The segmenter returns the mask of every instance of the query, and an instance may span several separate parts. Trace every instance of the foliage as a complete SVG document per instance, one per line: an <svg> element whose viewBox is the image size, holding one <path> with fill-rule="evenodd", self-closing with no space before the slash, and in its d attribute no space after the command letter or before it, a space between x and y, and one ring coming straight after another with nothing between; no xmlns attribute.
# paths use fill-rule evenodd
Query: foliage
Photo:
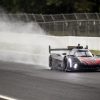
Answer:
<svg viewBox="0 0 100 100"><path fill-rule="evenodd" d="M92 8L94 4L95 3L85 0L80 0L76 2L75 3L75 10L78 12L92 12Z"/></svg>
<svg viewBox="0 0 100 100"><path fill-rule="evenodd" d="M98 0L0 0L0 5L2 8L7 10L8 12L13 13L23 12L30 13L44 13L48 14L53 13L71 13L75 12L73 13L81 12L79 13L88 12L100 12L100 1Z"/></svg>
<svg viewBox="0 0 100 100"><path fill-rule="evenodd" d="M100 55L100 51L98 50L91 50L91 52L95 55Z"/></svg>

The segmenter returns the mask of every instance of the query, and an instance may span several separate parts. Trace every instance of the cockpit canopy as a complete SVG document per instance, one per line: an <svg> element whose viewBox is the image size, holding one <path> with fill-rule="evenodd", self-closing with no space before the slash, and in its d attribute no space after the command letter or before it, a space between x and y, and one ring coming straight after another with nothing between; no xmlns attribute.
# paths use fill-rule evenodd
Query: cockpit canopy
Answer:
<svg viewBox="0 0 100 100"><path fill-rule="evenodd" d="M79 57L93 57L92 53L87 49L73 49L70 53L70 55L73 55Z"/></svg>

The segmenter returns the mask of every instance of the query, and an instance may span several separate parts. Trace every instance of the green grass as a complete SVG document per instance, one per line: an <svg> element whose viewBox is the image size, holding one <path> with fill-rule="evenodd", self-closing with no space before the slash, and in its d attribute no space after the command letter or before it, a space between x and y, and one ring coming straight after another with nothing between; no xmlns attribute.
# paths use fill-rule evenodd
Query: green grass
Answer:
<svg viewBox="0 0 100 100"><path fill-rule="evenodd" d="M98 50L89 50L93 53L92 54L96 55L100 55L100 51Z"/></svg>

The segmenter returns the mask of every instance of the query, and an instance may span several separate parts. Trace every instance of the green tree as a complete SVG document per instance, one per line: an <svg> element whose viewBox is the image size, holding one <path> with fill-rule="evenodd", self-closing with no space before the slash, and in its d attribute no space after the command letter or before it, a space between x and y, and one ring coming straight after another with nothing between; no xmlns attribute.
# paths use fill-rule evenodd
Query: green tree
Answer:
<svg viewBox="0 0 100 100"><path fill-rule="evenodd" d="M19 11L19 0L1 0L0 3L1 7L6 9L7 11L11 12L15 12Z"/></svg>
<svg viewBox="0 0 100 100"><path fill-rule="evenodd" d="M88 12L92 12L92 8L94 5L94 3L90 1L86 0L77 0L77 3L76 1L74 6L75 8L76 13L77 12L82 12L80 13Z"/></svg>
<svg viewBox="0 0 100 100"><path fill-rule="evenodd" d="M52 13L51 12L53 12L53 13L57 13L58 12L58 13L71 13L74 12L74 6L73 7L75 0L47 0L47 8L48 8L48 12ZM51 11L51 12L50 12Z"/></svg>
<svg viewBox="0 0 100 100"><path fill-rule="evenodd" d="M8 12L13 13L23 12L30 13L44 13L48 14L53 13L69 13L82 12L80 13L87 12L100 12L100 1L98 0L40 0L42 1L38 0L0 0L0 7L1 7L7 10Z"/></svg>

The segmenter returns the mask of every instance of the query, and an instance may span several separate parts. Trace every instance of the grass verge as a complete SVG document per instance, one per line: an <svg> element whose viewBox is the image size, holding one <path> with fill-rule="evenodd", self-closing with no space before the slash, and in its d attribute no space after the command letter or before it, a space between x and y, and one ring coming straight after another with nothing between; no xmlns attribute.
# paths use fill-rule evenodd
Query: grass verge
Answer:
<svg viewBox="0 0 100 100"><path fill-rule="evenodd" d="M93 53L92 54L96 55L100 55L100 51L98 50L89 50Z"/></svg>

